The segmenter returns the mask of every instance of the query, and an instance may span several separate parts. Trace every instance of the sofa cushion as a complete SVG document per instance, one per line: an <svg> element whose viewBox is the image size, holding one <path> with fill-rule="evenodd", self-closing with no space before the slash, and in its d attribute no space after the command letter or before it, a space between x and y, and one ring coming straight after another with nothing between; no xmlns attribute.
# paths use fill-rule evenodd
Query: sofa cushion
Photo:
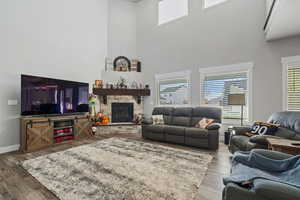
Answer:
<svg viewBox="0 0 300 200"><path fill-rule="evenodd" d="M171 125L172 124L172 120L174 118L170 115L171 116L167 115L164 115L164 123L168 125Z"/></svg>
<svg viewBox="0 0 300 200"><path fill-rule="evenodd" d="M167 124L171 124L172 122L172 116L174 109L173 107L158 107L154 108L154 109L152 113L152 115L163 115L164 117L164 123Z"/></svg>
<svg viewBox="0 0 300 200"><path fill-rule="evenodd" d="M172 125L179 126L189 126L191 119L190 117L186 117L176 116L177 117L173 117Z"/></svg>
<svg viewBox="0 0 300 200"><path fill-rule="evenodd" d="M208 136L208 130L200 128L188 127L190 128L185 128L185 135L186 137L199 138L207 138Z"/></svg>
<svg viewBox="0 0 300 200"><path fill-rule="evenodd" d="M157 133L163 134L164 132L164 125L145 125L147 126L143 126L144 130L148 132Z"/></svg>
<svg viewBox="0 0 300 200"><path fill-rule="evenodd" d="M153 140L160 141L164 142L165 140L165 134L150 132L143 132L142 134L143 138L145 138Z"/></svg>
<svg viewBox="0 0 300 200"><path fill-rule="evenodd" d="M222 113L222 112L221 108L213 107L195 107L194 109L193 107L191 123L190 127L191 126L195 126L198 122L204 118L214 119L214 123L221 123Z"/></svg>
<svg viewBox="0 0 300 200"><path fill-rule="evenodd" d="M279 127L275 134L275 136L287 139L292 139L296 136L296 132L291 130L287 128L281 127Z"/></svg>
<svg viewBox="0 0 300 200"><path fill-rule="evenodd" d="M201 148L207 148L205 149L209 148L208 139L209 138L199 138L185 137L185 144L189 146Z"/></svg>
<svg viewBox="0 0 300 200"><path fill-rule="evenodd" d="M192 117L191 120L190 126L192 127L196 127L199 122L204 118L202 117Z"/></svg>
<svg viewBox="0 0 300 200"><path fill-rule="evenodd" d="M180 108L175 108L173 112L173 114L172 125L183 126L189 126L191 121L192 109L193 108L187 107L182 107Z"/></svg>
<svg viewBox="0 0 300 200"><path fill-rule="evenodd" d="M269 142L268 141L266 137L261 135L255 135L249 138L251 139L249 140L250 142L262 145L268 145Z"/></svg>
<svg viewBox="0 0 300 200"><path fill-rule="evenodd" d="M172 107L155 107L153 110L152 115L172 115L174 108Z"/></svg>
<svg viewBox="0 0 300 200"><path fill-rule="evenodd" d="M184 136L185 132L185 127L181 126L165 126L164 131L165 134L170 135Z"/></svg>
<svg viewBox="0 0 300 200"><path fill-rule="evenodd" d="M165 136L165 140L168 142L176 144L181 144L181 145L185 144L185 138L182 134L182 136L174 135L170 135L166 134Z"/></svg>
<svg viewBox="0 0 300 200"><path fill-rule="evenodd" d="M271 123L281 124L284 127L294 131L298 133L300 133L300 112L284 111L286 112L279 112L272 114L268 121Z"/></svg>

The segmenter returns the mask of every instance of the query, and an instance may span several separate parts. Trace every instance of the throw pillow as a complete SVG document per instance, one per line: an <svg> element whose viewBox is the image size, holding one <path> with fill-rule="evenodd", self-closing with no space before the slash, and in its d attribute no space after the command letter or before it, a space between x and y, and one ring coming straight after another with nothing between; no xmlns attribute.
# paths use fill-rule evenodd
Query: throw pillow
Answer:
<svg viewBox="0 0 300 200"><path fill-rule="evenodd" d="M163 115L152 115L153 124L156 125L163 125L164 123Z"/></svg>
<svg viewBox="0 0 300 200"><path fill-rule="evenodd" d="M203 128L204 129L208 126L213 123L214 120L212 119L203 118L203 119L199 121L196 125L197 128Z"/></svg>
<svg viewBox="0 0 300 200"><path fill-rule="evenodd" d="M264 122L262 122L258 121L254 123L251 129L251 132L247 132L246 135L246 136L261 135L275 135L275 133L280 125L281 124L276 124Z"/></svg>

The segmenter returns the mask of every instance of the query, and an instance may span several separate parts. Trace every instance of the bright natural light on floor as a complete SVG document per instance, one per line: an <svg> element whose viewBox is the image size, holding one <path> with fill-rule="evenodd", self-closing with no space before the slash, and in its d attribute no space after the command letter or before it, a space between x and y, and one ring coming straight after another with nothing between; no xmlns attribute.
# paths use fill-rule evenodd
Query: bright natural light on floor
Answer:
<svg viewBox="0 0 300 200"><path fill-rule="evenodd" d="M188 0L160 0L158 5L159 9L158 25L161 25L180 18L188 15Z"/></svg>

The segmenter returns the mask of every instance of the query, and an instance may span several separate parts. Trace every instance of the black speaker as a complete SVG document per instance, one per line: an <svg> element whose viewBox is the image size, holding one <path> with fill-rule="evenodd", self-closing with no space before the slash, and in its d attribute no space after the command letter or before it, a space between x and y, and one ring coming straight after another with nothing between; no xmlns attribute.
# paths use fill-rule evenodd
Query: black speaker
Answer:
<svg viewBox="0 0 300 200"><path fill-rule="evenodd" d="M229 145L230 141L230 133L231 135L230 131L225 131L224 134L224 143L225 145Z"/></svg>

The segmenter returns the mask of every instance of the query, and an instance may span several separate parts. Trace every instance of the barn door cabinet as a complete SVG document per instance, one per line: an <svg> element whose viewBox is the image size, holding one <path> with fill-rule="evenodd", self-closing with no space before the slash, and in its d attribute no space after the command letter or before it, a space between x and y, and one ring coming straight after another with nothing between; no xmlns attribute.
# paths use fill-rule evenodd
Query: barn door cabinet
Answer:
<svg viewBox="0 0 300 200"><path fill-rule="evenodd" d="M20 151L29 152L37 150L54 145L55 143L54 135L55 129L55 123L65 121L71 122L72 126L67 127L72 128L74 137L76 139L80 139L92 136L91 132L91 128L92 124L90 120L87 116L78 115L76 116L71 116L49 117L25 117L21 118L21 140Z"/></svg>
<svg viewBox="0 0 300 200"><path fill-rule="evenodd" d="M92 123L88 119L84 118L79 118L81 119L75 119L74 128L75 126L75 134L76 132L75 137L76 139L85 138L91 136Z"/></svg>

